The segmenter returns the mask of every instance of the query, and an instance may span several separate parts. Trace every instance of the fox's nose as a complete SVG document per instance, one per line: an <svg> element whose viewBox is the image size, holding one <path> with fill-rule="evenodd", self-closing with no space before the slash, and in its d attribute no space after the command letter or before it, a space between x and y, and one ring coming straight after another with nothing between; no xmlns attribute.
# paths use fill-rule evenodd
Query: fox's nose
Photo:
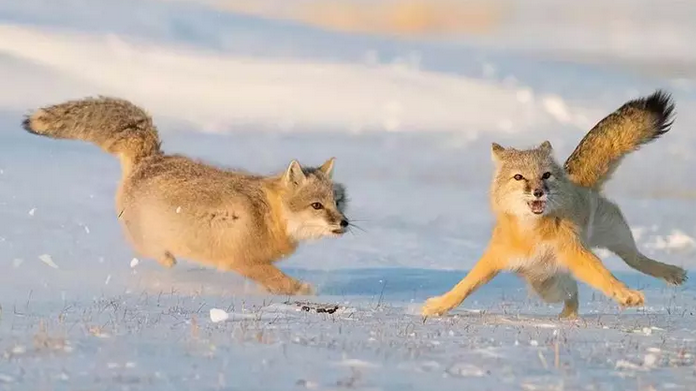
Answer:
<svg viewBox="0 0 696 391"><path fill-rule="evenodd" d="M340 226L343 228L346 228L349 224L349 223L346 219L342 219L340 222Z"/></svg>
<svg viewBox="0 0 696 391"><path fill-rule="evenodd" d="M541 189L534 189L533 194L536 198L540 198L544 195L544 191Z"/></svg>

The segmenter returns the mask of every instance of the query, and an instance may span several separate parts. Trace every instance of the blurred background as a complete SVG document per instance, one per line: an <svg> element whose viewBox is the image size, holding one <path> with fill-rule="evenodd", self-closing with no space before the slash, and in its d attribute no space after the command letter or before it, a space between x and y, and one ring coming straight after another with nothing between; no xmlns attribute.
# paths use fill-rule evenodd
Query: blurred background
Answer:
<svg viewBox="0 0 696 391"><path fill-rule="evenodd" d="M642 249L653 256L687 266L696 265L696 178L694 170L696 143L696 6L694 2L645 0L580 1L444 0L180 0L25 0L0 2L0 137L4 146L0 159L5 209L15 219L3 245L7 257L22 257L41 251L69 261L76 258L98 259L122 268L131 257L113 217L112 199L119 173L117 162L90 145L34 138L19 130L20 116L39 106L89 95L110 95L129 99L153 113L168 152L181 152L219 164L265 173L278 172L294 157L304 164L319 164L332 155L337 157L336 178L347 185L352 199L351 216L366 232L306 247L286 265L309 269L396 267L468 269L485 245L492 222L486 198L491 174L490 142L526 147L550 140L562 161L595 123L625 102L661 88L672 93L678 106L673 132L628 158L606 191L622 205ZM626 266L609 256L613 268ZM39 210L30 220L27 210Z"/></svg>

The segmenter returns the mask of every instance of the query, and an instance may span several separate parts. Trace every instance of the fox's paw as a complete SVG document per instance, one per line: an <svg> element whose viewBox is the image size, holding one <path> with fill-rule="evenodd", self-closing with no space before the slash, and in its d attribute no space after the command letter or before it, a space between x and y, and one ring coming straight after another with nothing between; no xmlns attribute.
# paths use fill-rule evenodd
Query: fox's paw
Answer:
<svg viewBox="0 0 696 391"><path fill-rule="evenodd" d="M578 318L578 313L577 308L564 308L560 314L558 316L559 319L572 320L574 320Z"/></svg>
<svg viewBox="0 0 696 391"><path fill-rule="evenodd" d="M440 316L452 309L452 306L447 302L443 296L438 296L430 298L426 301L422 308L421 313L424 316Z"/></svg>
<svg viewBox="0 0 696 391"><path fill-rule="evenodd" d="M159 258L157 260L159 264L166 268L170 268L174 267L177 263L176 258L174 258L171 254L167 252L166 254Z"/></svg>
<svg viewBox="0 0 696 391"><path fill-rule="evenodd" d="M562 311L559 315L559 319L564 319L573 320L578 318L578 309L579 305L576 297L575 299L569 300L564 303L564 307Z"/></svg>
<svg viewBox="0 0 696 391"><path fill-rule="evenodd" d="M266 289L267 292L275 295L292 296L298 295L301 296L310 296L315 294L315 290L310 284L297 281L287 284L283 286L267 286Z"/></svg>
<svg viewBox="0 0 696 391"><path fill-rule="evenodd" d="M623 307L638 307L644 305L644 297L643 293L635 290L626 289L618 292L615 296L615 300Z"/></svg>
<svg viewBox="0 0 696 391"><path fill-rule="evenodd" d="M688 280L687 271L679 267L671 265L665 266L665 271L661 277L670 285L680 285Z"/></svg>
<svg viewBox="0 0 696 391"><path fill-rule="evenodd" d="M315 290L312 285L311 285L307 283L299 283L299 284L294 294L296 295L305 296L312 296L316 294Z"/></svg>

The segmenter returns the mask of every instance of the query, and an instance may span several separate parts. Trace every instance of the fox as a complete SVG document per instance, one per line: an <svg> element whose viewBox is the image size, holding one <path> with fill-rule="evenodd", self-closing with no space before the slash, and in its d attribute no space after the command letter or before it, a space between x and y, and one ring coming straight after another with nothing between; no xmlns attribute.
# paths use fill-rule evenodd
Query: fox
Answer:
<svg viewBox="0 0 696 391"><path fill-rule="evenodd" d="M318 167L303 166L295 159L280 173L263 176L244 171L221 168L180 154L167 154L163 151L158 131L150 115L142 108L125 99L100 96L68 101L41 108L25 116L22 125L25 130L36 135L57 139L70 139L90 142L120 159L121 175L115 197L116 213L125 236L138 255L155 260L167 268L172 268L180 257L225 271L233 271L258 284L269 293L279 295L313 295L314 287L284 274L274 263L293 254L301 242L328 237L341 237L349 228L350 222L345 213L347 202L345 186L333 180L335 158L331 158Z"/></svg>
<svg viewBox="0 0 696 391"><path fill-rule="evenodd" d="M532 149L507 148L492 142L491 151L494 171L489 194L490 204L495 220L489 242L481 257L467 275L447 293L427 299L421 310L423 316L441 316L461 304L468 296L502 272L515 272L545 303L564 303L559 318L577 318L579 309L578 280L601 292L624 308L644 305L644 293L629 288L614 276L593 252L591 248L604 248L615 254L634 270L678 286L688 280L685 269L648 258L638 250L630 228L618 205L602 194L602 189L626 155L655 140L669 131L673 123L674 105L670 94L658 89L651 95L628 101L600 121L588 132L562 166L555 161L552 144L547 140Z"/></svg>

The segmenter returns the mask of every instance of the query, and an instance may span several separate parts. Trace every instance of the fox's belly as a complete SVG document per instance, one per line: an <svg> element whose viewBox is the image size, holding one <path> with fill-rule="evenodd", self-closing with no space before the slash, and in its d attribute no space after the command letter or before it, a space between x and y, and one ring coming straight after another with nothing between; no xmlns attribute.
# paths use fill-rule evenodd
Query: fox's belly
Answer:
<svg viewBox="0 0 696 391"><path fill-rule="evenodd" d="M508 260L506 269L524 277L538 279L545 279L559 274L568 272L567 268L558 262L558 259L551 253L544 253L534 257L528 257L512 258Z"/></svg>
<svg viewBox="0 0 696 391"><path fill-rule="evenodd" d="M239 258L248 246L258 246L260 243L253 243L249 222L243 220L240 216L225 210L206 212L187 210L182 206L146 205L126 205L120 219L129 236L137 247L144 249L151 256L155 256L159 253L168 252L180 257L200 261L209 261L227 258Z"/></svg>

